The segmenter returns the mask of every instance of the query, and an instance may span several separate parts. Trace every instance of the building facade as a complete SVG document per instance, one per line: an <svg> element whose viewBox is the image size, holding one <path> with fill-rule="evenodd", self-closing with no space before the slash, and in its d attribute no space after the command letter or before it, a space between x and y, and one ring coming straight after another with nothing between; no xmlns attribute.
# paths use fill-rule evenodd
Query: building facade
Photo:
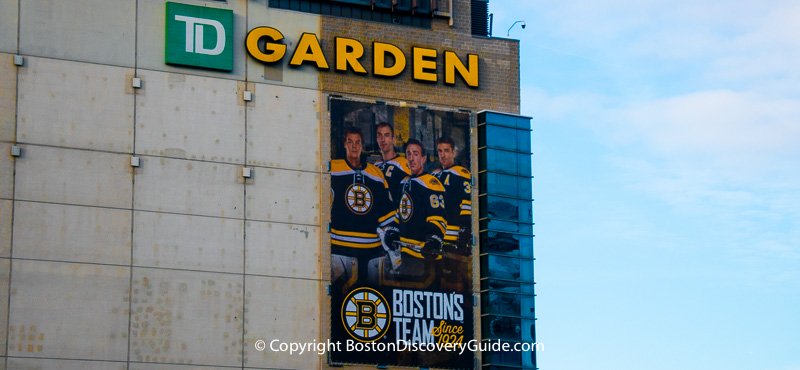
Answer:
<svg viewBox="0 0 800 370"><path fill-rule="evenodd" d="M402 336L410 343L502 340L511 343L535 343L534 315L530 119L519 115L519 44L514 40L485 37L486 1L356 0L174 0L0 0L0 366L4 369L176 369L241 368L313 369L339 367L535 368L535 351L468 351L463 355L414 356L408 349L381 356L359 351L284 351L281 344L321 343L340 338L362 343L389 343ZM419 140L425 174L440 166L440 137L452 137L457 161L468 173L462 215L471 207L469 222L455 228L459 243L445 238L456 222L445 220L437 256L420 259L434 271L426 284L407 277L388 282L391 244L383 226L371 245L379 256L377 278L354 278L349 285L336 286L335 175L332 163L347 157L344 140L350 127L361 129L360 160L365 169L382 161L377 124L391 123L396 151L404 155L408 139ZM376 194L347 192L356 225L371 206L381 206ZM402 296L427 297L434 306L451 307L450 313L401 311ZM402 240L414 240L413 230L401 226L415 216L407 206L408 213L392 212ZM425 234L420 245L402 244L425 255L438 238ZM353 298L357 289L370 289L383 299ZM465 331L448 339L431 325ZM392 317L375 316L367 310L385 307ZM397 328L406 321L420 324L406 333ZM359 309L349 312L345 303L352 298ZM362 273L373 266L357 261ZM349 331L367 325L376 330Z"/></svg>

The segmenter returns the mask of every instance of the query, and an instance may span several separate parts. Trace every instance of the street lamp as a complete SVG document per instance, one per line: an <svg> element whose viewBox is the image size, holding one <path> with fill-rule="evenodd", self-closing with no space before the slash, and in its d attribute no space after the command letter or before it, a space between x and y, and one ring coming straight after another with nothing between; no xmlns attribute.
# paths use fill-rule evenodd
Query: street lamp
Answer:
<svg viewBox="0 0 800 370"><path fill-rule="evenodd" d="M510 36L510 31L516 24L521 23L522 23L521 26L522 29L525 29L526 25L526 22L523 20L517 20L519 21L515 21L509 28L507 32L507 37Z"/></svg>

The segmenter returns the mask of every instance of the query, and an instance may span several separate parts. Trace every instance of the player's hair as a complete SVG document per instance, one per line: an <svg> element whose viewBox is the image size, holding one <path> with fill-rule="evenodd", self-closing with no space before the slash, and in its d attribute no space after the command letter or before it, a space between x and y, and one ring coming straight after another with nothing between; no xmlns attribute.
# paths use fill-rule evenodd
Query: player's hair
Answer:
<svg viewBox="0 0 800 370"><path fill-rule="evenodd" d="M412 138L406 142L406 143L404 147L404 151L407 151L407 148L411 145L417 145L421 148L421 153L424 157L426 155L425 150L425 148L419 140Z"/></svg>
<svg viewBox="0 0 800 370"><path fill-rule="evenodd" d="M376 125L376 130L379 128L384 127L388 127L393 136L394 134L394 130L393 125L387 122L381 122Z"/></svg>
<svg viewBox="0 0 800 370"><path fill-rule="evenodd" d="M455 144L452 138L445 136L441 137L440 137L437 142L437 146L439 144L445 143L443 144L449 144L454 151L455 149Z"/></svg>
<svg viewBox="0 0 800 370"><path fill-rule="evenodd" d="M361 129L357 127L353 126L348 126L346 127L345 127L343 139L346 141L347 135L354 134L358 134L361 140L363 141L363 135Z"/></svg>

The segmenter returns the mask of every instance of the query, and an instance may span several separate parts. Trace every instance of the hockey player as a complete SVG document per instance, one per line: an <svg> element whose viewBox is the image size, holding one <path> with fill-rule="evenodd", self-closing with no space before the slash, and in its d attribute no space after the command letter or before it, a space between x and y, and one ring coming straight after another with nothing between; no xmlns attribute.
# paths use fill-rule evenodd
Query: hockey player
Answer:
<svg viewBox="0 0 800 370"><path fill-rule="evenodd" d="M444 258L440 265L441 269L441 278L440 283L442 288L462 292L468 291L471 286L470 266L471 262L471 217L472 213L471 200L471 173L465 168L455 164L456 150L454 141L449 137L441 137L437 143L437 153L441 167L433 171L432 175L439 179L445 189L445 210L447 225L447 229L444 239Z"/></svg>
<svg viewBox="0 0 800 370"><path fill-rule="evenodd" d="M407 159L396 153L394 144L395 142L394 129L392 125L386 122L380 122L376 128L376 140L381 151L382 159L374 164L382 171L388 183L394 208L397 209L402 195L401 181L407 176L411 174Z"/></svg>
<svg viewBox="0 0 800 370"><path fill-rule="evenodd" d="M471 243L471 218L472 214L471 191L471 173L461 165L455 165L456 150L454 142L450 137L441 137L437 143L437 152L441 168L435 170L431 173L445 186L445 207L447 226L445 241L457 245L459 249L466 248L463 252L467 252Z"/></svg>
<svg viewBox="0 0 800 370"><path fill-rule="evenodd" d="M424 148L418 140L410 139L406 144L405 152L411 172L410 176L405 177L401 183L402 187L402 194L397 212L399 221L400 241L394 245L399 245L402 258L401 266L390 276L396 281L403 281L403 286L423 289L432 287L436 277L436 261L441 260L441 251L444 235L446 230L444 188L439 180L429 174L423 172L426 160ZM390 282L383 282L388 285L394 285Z"/></svg>
<svg viewBox="0 0 800 370"><path fill-rule="evenodd" d="M399 239L394 210L389 199L388 185L379 169L373 165L361 162L362 142L363 137L360 130L354 127L348 127L345 131L345 141L346 159L331 160L331 277L335 286L345 290L357 282L362 283L375 283L378 279L378 260L385 254L378 235L379 228L384 235L386 243Z"/></svg>

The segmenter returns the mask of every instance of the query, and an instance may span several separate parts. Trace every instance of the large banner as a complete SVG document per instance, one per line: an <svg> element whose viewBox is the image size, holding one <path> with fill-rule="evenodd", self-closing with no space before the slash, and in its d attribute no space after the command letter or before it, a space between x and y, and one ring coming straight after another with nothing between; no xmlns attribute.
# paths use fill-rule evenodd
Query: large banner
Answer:
<svg viewBox="0 0 800 370"><path fill-rule="evenodd" d="M472 177L470 173L470 114L461 112L362 102L333 98L330 102L331 140L331 215L330 232L331 254L331 340L342 344L339 351L330 352L329 362L336 364L351 363L447 368L473 368L474 354L462 346L474 338L472 282Z"/></svg>

